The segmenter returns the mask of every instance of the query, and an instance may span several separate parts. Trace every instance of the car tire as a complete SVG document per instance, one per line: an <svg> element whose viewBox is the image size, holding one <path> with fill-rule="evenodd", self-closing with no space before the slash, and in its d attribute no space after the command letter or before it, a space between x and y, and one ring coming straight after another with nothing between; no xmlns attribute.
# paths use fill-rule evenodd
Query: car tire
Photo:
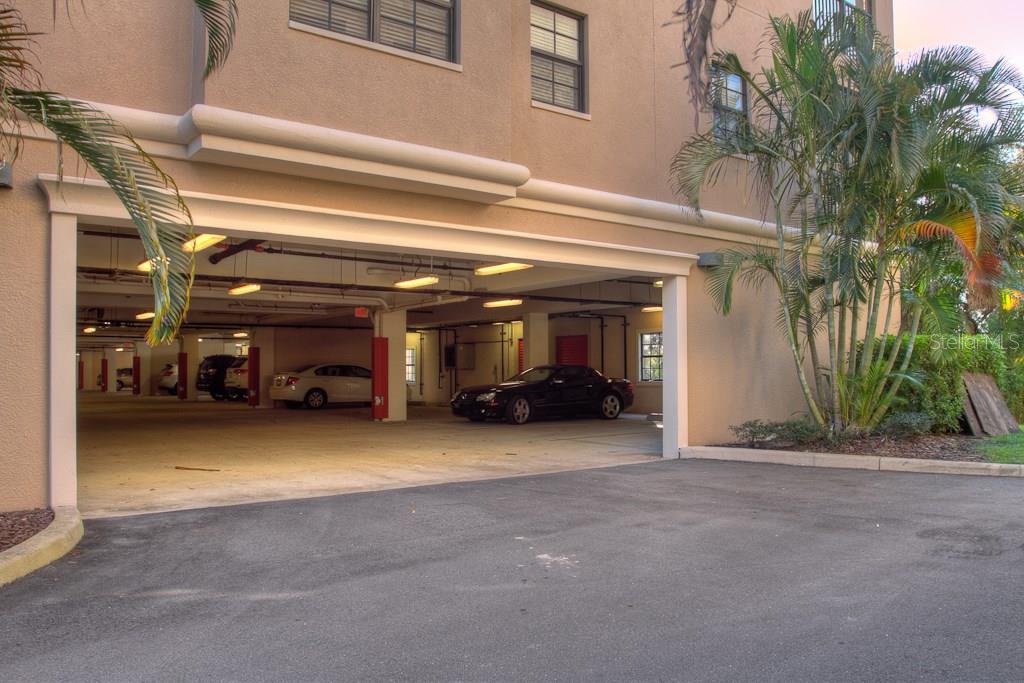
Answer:
<svg viewBox="0 0 1024 683"><path fill-rule="evenodd" d="M510 400L506 409L506 422L513 425L520 425L528 423L533 415L533 408L529 399L524 396L517 396Z"/></svg>
<svg viewBox="0 0 1024 683"><path fill-rule="evenodd" d="M210 391L210 394L213 399L217 401L222 401L226 400L227 396L224 392L215 389Z"/></svg>
<svg viewBox="0 0 1024 683"><path fill-rule="evenodd" d="M327 404L327 395L322 389L311 389L305 396L304 403L307 408L314 409L323 409Z"/></svg>
<svg viewBox="0 0 1024 683"><path fill-rule="evenodd" d="M622 410L622 399L618 394L612 393L607 393L601 400L599 407L599 414L602 419L610 420L618 418L621 414Z"/></svg>

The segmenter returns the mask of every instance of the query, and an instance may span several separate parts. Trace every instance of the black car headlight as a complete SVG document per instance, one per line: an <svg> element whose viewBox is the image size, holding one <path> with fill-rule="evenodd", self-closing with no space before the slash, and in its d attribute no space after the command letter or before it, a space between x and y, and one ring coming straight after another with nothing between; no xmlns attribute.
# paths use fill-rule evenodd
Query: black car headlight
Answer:
<svg viewBox="0 0 1024 683"><path fill-rule="evenodd" d="M476 402L489 402L495 399L498 394L494 391L490 391L478 395L476 398Z"/></svg>

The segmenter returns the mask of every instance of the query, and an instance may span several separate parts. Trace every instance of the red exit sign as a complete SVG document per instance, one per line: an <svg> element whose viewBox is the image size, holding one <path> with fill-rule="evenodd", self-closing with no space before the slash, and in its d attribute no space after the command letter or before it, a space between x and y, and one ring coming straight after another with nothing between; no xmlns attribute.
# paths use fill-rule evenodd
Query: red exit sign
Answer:
<svg viewBox="0 0 1024 683"><path fill-rule="evenodd" d="M366 307L355 307L354 314L356 318L369 318L369 309Z"/></svg>

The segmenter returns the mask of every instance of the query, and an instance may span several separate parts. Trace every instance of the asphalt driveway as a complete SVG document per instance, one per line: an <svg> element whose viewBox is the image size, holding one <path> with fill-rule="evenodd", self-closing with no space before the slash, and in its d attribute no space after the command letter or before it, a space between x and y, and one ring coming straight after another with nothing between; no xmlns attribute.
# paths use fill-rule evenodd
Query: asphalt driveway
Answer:
<svg viewBox="0 0 1024 683"><path fill-rule="evenodd" d="M683 680L745 681L920 680L1024 680L1020 638L1024 607L1024 480L808 469L766 465L676 461L489 481L89 521L85 540L73 555L0 592L0 681L343 680Z"/></svg>

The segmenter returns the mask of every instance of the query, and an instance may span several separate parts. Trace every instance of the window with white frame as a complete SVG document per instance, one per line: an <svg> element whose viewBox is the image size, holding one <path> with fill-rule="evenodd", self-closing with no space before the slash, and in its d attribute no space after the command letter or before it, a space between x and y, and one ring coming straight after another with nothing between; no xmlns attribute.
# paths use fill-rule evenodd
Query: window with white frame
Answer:
<svg viewBox="0 0 1024 683"><path fill-rule="evenodd" d="M457 0L289 0L289 21L451 62L455 62L454 32Z"/></svg>
<svg viewBox="0 0 1024 683"><path fill-rule="evenodd" d="M535 101L581 112L585 111L584 84L584 62L583 17L537 2L531 4L531 97Z"/></svg>
<svg viewBox="0 0 1024 683"><path fill-rule="evenodd" d="M663 378L663 353L662 332L643 332L639 336L640 382L660 382Z"/></svg>
<svg viewBox="0 0 1024 683"><path fill-rule="evenodd" d="M830 18L836 14L846 15L856 10L862 11L870 15L873 13L873 0L814 0L814 6L815 16L819 19Z"/></svg>
<svg viewBox="0 0 1024 683"><path fill-rule="evenodd" d="M417 377L416 348L406 348L405 357L405 378L407 383L416 383Z"/></svg>
<svg viewBox="0 0 1024 683"><path fill-rule="evenodd" d="M745 83L739 75L725 72L717 69L712 72L713 79L711 92L713 100L713 132L716 139L722 142L730 141L737 135L741 128L747 121L747 101Z"/></svg>

